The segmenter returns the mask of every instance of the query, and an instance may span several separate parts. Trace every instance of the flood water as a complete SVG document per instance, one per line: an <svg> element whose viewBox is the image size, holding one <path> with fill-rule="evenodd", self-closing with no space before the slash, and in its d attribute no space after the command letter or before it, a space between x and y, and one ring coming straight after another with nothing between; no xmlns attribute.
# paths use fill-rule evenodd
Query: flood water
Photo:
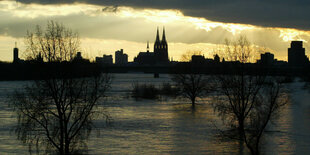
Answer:
<svg viewBox="0 0 310 155"><path fill-rule="evenodd" d="M130 97L129 92L134 82L145 83L151 83L159 85L165 82L170 82L169 75L160 75L160 78L153 78L153 74L114 74L112 89L109 91L108 96L104 101L105 108L109 113L113 120L111 126L103 128L105 120L101 119L94 121L99 130L94 130L87 142L89 154L248 154L248 150L236 141L221 138L219 135L219 129L225 129L220 118L215 114L210 104L211 101L207 98L199 100L197 110L193 112L188 101L180 98L162 98L155 100L136 100ZM310 94L308 90L303 89L303 83L298 81L286 85L290 90L290 94L291 100L282 111L279 119L270 124L263 140L263 144L262 153L267 154L310 154ZM15 90L30 82L20 81L14 81L6 82L0 82L0 154L28 154L28 146L17 140L14 132L13 132L16 121L14 113L8 103L7 96Z"/></svg>

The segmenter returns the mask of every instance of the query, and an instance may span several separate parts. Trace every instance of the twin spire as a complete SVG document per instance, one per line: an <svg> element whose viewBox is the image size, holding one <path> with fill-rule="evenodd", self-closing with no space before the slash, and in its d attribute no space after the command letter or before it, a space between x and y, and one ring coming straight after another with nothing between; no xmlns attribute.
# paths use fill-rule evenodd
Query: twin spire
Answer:
<svg viewBox="0 0 310 155"><path fill-rule="evenodd" d="M156 41L157 43L157 41L160 42L159 35L159 29L157 26L157 30ZM166 41L165 32L165 27L163 27L163 32L162 41Z"/></svg>
<svg viewBox="0 0 310 155"><path fill-rule="evenodd" d="M155 50L156 49L167 48L167 43L165 33L165 27L163 27L163 33L162 40L160 40L159 32L159 28L157 26L157 32L156 39L154 45L154 52ZM147 51L149 51L149 42L147 42Z"/></svg>

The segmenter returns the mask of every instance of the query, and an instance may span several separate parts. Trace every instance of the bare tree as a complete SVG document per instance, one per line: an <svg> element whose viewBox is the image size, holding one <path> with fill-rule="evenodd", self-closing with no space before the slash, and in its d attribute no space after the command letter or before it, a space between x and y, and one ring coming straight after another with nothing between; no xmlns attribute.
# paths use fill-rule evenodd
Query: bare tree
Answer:
<svg viewBox="0 0 310 155"><path fill-rule="evenodd" d="M83 148L83 142L88 136L92 128L92 121L96 115L94 108L97 107L99 98L103 96L110 85L110 77L106 75L92 78L81 78L77 79L72 77L66 78L54 78L36 81L30 86L25 87L25 91L17 91L13 97L13 105L18 116L18 124L16 130L19 139L23 141L24 143L40 145L44 144L49 150L51 145L60 154L70 154Z"/></svg>
<svg viewBox="0 0 310 155"><path fill-rule="evenodd" d="M270 82L272 78L261 72L257 71L254 73L249 69L249 65L246 63L252 62L255 57L256 49L243 35L237 41L231 42L226 39L225 54L225 59L231 62L227 62L226 69L230 70L230 75L217 75L216 77L218 89L218 96L217 101L213 104L215 109L227 125L238 130L238 136L237 138L245 142L252 153L259 152L255 150L257 149L262 134L270 119L282 104L279 100L280 96L280 86L277 80ZM269 96L273 100L261 100ZM254 138L255 137L255 147L253 150ZM268 90L270 94L264 93ZM252 129L256 128L256 132Z"/></svg>
<svg viewBox="0 0 310 155"><path fill-rule="evenodd" d="M183 96L186 98L190 99L192 106L193 109L195 109L196 100L198 97L202 97L206 95L211 91L212 91L212 82L210 78L198 71L197 72L197 68L190 63L189 62L186 66L182 66L175 69L177 70L175 74L172 74L172 80L175 84L179 92L178 94ZM201 52L197 51L199 52L188 52L184 54L183 55L184 60L192 57L190 56L193 56L188 54L192 54L194 55Z"/></svg>
<svg viewBox="0 0 310 155"><path fill-rule="evenodd" d="M264 87L260 91L259 96L257 102L256 100L258 106L254 108L250 115L248 124L246 127L246 131L243 136L246 144L252 154L256 155L260 154L260 146L262 137L267 126L270 121L277 117L282 107L285 106L288 101L287 93L283 86L284 78L276 77L269 77L265 80Z"/></svg>
<svg viewBox="0 0 310 155"><path fill-rule="evenodd" d="M74 32L70 29L59 23L54 21L48 21L46 28L41 28L38 24L34 32L28 31L25 39L25 43L27 47L25 55L27 59L35 59L39 55L41 55L45 61L51 62L56 61L69 61L73 59L76 53L79 49L80 41L78 35L78 33Z"/></svg>
<svg viewBox="0 0 310 155"><path fill-rule="evenodd" d="M83 141L88 138L90 132L93 126L92 121L99 113L108 116L104 111L95 112L95 108L101 108L98 104L98 100L105 95L106 90L110 87L111 77L107 74L102 75L98 74L98 70L94 70L88 66L83 67L90 71L76 70L83 66L72 63L55 63L50 65L41 65L42 74L44 74L43 78L33 81L33 84L25 86L25 89L17 91L12 98L12 103L18 116L18 123L16 127L16 132L19 139L31 146L34 144L39 147L46 146L46 151L52 151L56 150L58 154L73 154L82 150L87 145ZM57 22L49 21L44 32L38 25L35 33L27 32L26 43L28 47L29 57L34 58L37 54L42 53L45 60L54 62L69 61L73 59L73 55L79 47L79 43L77 35L67 28Z"/></svg>
<svg viewBox="0 0 310 155"><path fill-rule="evenodd" d="M251 61L252 54L254 51L250 44L245 37L240 37L237 41L233 42L226 40L225 52L225 56L221 55L228 61L234 62L228 66L233 73L229 75L217 75L216 77L218 89L220 100L214 104L215 108L219 113L220 116L224 118L229 125L238 128L239 132L242 133L244 132L244 124L253 107L255 107L257 95L262 85L261 84L265 77L258 75L247 75L245 71L245 64Z"/></svg>
<svg viewBox="0 0 310 155"><path fill-rule="evenodd" d="M195 109L196 100L198 97L202 97L204 96L211 91L210 86L211 88L210 82L211 84L210 79L206 78L206 76L201 74L197 74L191 73L187 74L183 74L179 73L181 74L174 74L172 75L172 79L175 83L179 91L181 91L178 93L186 98L190 99L192 106L193 109Z"/></svg>

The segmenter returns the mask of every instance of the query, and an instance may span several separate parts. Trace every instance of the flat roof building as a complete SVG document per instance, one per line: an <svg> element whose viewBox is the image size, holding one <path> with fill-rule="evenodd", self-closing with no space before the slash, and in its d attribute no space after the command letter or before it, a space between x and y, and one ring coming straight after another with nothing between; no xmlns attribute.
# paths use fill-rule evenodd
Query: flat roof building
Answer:
<svg viewBox="0 0 310 155"><path fill-rule="evenodd" d="M305 54L305 48L303 48L303 42L301 41L293 41L291 42L291 46L292 47L288 48L288 64L291 66L298 67L302 67L308 64L309 64L309 60L307 56Z"/></svg>

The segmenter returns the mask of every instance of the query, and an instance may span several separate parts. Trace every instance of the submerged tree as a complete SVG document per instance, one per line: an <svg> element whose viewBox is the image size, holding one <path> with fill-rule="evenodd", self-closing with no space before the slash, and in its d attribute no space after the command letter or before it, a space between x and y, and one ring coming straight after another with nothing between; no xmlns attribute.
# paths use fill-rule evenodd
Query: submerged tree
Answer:
<svg viewBox="0 0 310 155"><path fill-rule="evenodd" d="M218 88L218 100L213 104L215 109L227 125L237 130L238 135L237 138L243 142L245 140L246 144L253 154L258 153L258 146L261 136L269 121L275 113L283 104L281 97L281 91L279 81L274 79L274 77L267 76L266 71L262 72L259 70L250 70L246 64L252 61L255 55L255 47L249 43L245 36L241 36L237 41L233 42L226 41L225 54L226 61L230 61L225 69L229 69L230 73L227 75L219 75L215 76ZM270 100L261 100L267 97L273 98ZM254 144L257 145L253 149ZM270 93L265 93L266 91Z"/></svg>
<svg viewBox="0 0 310 155"><path fill-rule="evenodd" d="M176 87L179 92L178 94L181 95L186 98L190 99L192 106L193 109L195 109L196 102L196 98L205 96L213 90L212 82L211 78L201 73L201 70L191 63L190 63L185 66L177 66L175 69L175 73L170 76L173 78L171 78L174 83L175 83ZM202 52L195 52L191 51L193 52L186 53L182 55L182 59L183 57L185 62L185 58L189 59L193 55L189 55L189 53L193 54L194 55Z"/></svg>
<svg viewBox="0 0 310 155"><path fill-rule="evenodd" d="M31 146L34 144L40 149L46 145L46 151L55 151L59 154L73 154L81 151L87 146L84 140L88 137L93 126L92 121L99 113L107 116L105 112L100 110L99 99L104 96L107 90L110 86L111 78L107 73L103 75L99 74L98 68L91 68L84 66L85 70L81 70L80 66L73 63L53 63L55 64L40 65L39 72L44 75L38 80L34 80L32 84L25 86L25 89L16 91L12 99L12 105L17 113L18 123L16 127L16 132L19 139ZM73 59L74 54L79 47L79 43L77 35L72 33L70 29L66 28L60 24L50 21L47 26L44 32L38 27L36 33L27 33L26 44L30 50L29 57L34 57L41 52L45 60L56 62L69 61Z"/></svg>
<svg viewBox="0 0 310 155"><path fill-rule="evenodd" d="M110 76L99 76L101 77L87 78L81 78L77 79L71 78L51 79L35 81L33 85L26 87L24 91L17 91L14 96L14 100L13 104L18 116L18 124L16 130L19 139L26 143L40 145L45 144L48 150L50 145L57 150L59 154L68 154L73 153L83 147L83 142L87 137L92 128L92 121L96 115L94 108L97 107L99 98L103 96L110 84Z"/></svg>
<svg viewBox="0 0 310 155"><path fill-rule="evenodd" d="M49 146L57 150L58 154L71 154L85 146L83 142L88 136L92 128L92 121L96 115L94 108L97 107L99 98L103 96L110 85L110 77L106 75L92 78L80 78L78 79L70 77L62 78L57 78L35 81L32 86L27 86L25 90L16 92L13 98L13 105L18 116L18 124L16 130L19 139L28 144L45 145L47 150L51 149Z"/></svg>
<svg viewBox="0 0 310 155"><path fill-rule="evenodd" d="M268 77L264 83L264 87L260 91L257 101L256 101L258 106L254 108L249 117L249 121L246 127L247 130L243 136L246 144L252 154L256 155L260 154L260 148L261 140L263 136L267 126L273 119L277 117L282 107L288 102L288 98L287 93L283 86L283 81L286 79L279 77Z"/></svg>
<svg viewBox="0 0 310 155"><path fill-rule="evenodd" d="M214 104L215 110L219 112L219 115L226 119L228 124L237 128L240 133L244 132L244 124L247 118L251 111L255 106L258 93L260 89L265 78L265 76L261 76L257 74L253 75L247 75L246 71L245 64L251 61L252 54L254 50L251 46L251 44L247 41L245 37L240 37L237 41L232 43L226 40L225 54L225 60L234 62L228 66L232 74L226 75L218 75L215 77L217 81L218 91L220 100Z"/></svg>
<svg viewBox="0 0 310 155"><path fill-rule="evenodd" d="M178 87L179 93L179 94L185 97L186 98L190 99L192 106L193 110L194 108L195 110L196 100L198 97L202 97L204 96L211 91L210 79L208 79L205 75L199 74L195 74L191 73L187 74L183 74L179 73L181 74L173 74L172 77L173 82L175 82L177 89Z"/></svg>

